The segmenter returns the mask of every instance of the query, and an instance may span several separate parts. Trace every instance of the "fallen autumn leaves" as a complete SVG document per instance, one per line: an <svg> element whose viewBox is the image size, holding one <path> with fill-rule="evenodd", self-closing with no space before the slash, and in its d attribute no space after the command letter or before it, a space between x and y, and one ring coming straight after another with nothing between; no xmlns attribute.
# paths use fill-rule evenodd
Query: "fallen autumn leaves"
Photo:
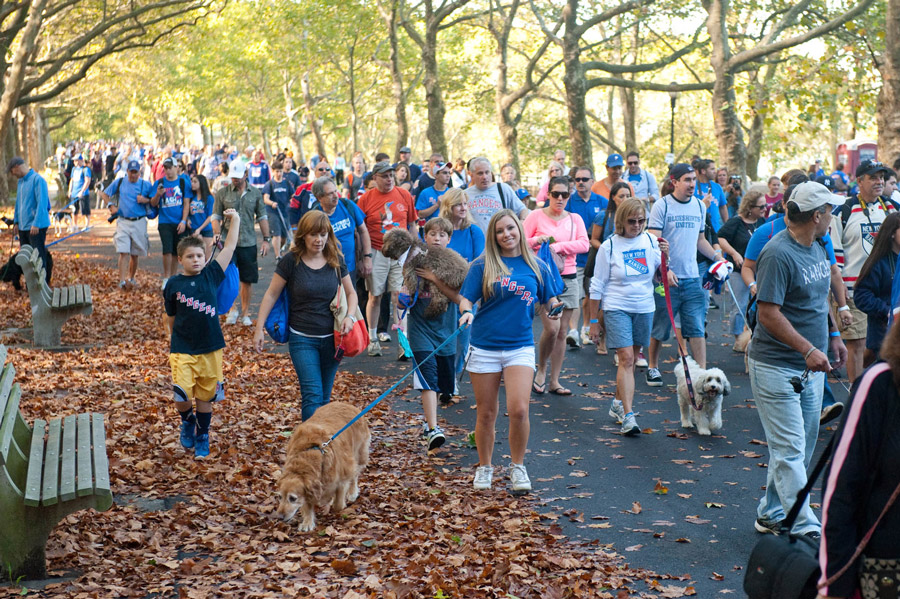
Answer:
<svg viewBox="0 0 900 599"><path fill-rule="evenodd" d="M118 503L107 513L79 512L65 519L52 534L48 549L48 568L58 575L71 570L82 574L77 580L51 584L39 596L95 597L121 596L234 597L316 596L349 599L364 597L624 597L639 584L645 596L673 596L673 587L662 587L651 572L629 569L618 556L593 545L570 543L557 525L543 526L530 501L512 498L503 490L475 493L470 484L471 472L438 457L426 458L406 414L392 412L390 397L369 416L373 432L372 461L361 479L361 498L337 517L320 517L316 532L305 534L273 518L275 484L284 456L287 435L299 419L299 390L287 354L253 353L248 328L226 328L226 401L217 406L213 422L213 454L207 462L196 462L180 448L171 396L161 301L154 277L139 278L141 290L127 294L116 289L112 270L58 253L55 284L89 283L95 299L94 315L70 320L63 330L63 343L85 347L73 352L55 353L14 346L9 351L23 389L21 408L27 420L90 410L106 413L111 478ZM347 360L338 376L333 396L362 407L390 383L386 380L350 372L354 361ZM0 292L0 327L23 327L30 320L27 296L8 289ZM26 342L14 334L6 343ZM475 462L474 452L462 462ZM459 446L451 452L471 452Z"/></svg>

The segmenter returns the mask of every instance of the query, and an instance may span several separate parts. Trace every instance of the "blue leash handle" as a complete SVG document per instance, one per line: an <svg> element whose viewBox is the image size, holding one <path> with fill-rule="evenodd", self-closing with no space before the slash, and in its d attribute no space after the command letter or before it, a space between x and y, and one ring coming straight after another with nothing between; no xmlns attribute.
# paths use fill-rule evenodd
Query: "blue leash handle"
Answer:
<svg viewBox="0 0 900 599"><path fill-rule="evenodd" d="M330 443L336 439L339 435L351 426L358 420L367 413L385 398L404 381L420 369L420 364L415 364L412 370L401 378L393 385L379 396L350 421L334 434L324 443L322 444L320 449L324 453ZM467 325L462 325L436 348L431 354L421 362L424 363L431 359L441 349L445 346L465 329Z"/></svg>

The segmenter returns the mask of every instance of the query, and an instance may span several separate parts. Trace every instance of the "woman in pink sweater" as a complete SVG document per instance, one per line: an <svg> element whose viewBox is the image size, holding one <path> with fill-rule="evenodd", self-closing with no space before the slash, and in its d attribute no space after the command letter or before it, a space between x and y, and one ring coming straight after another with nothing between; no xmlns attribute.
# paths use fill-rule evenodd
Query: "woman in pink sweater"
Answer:
<svg viewBox="0 0 900 599"><path fill-rule="evenodd" d="M549 180L547 206L530 213L524 221L524 228L527 244L536 251L545 242L549 242L552 251L565 259L564 266L560 270L566 289L556 297L565 305L560 320L550 320L545 313L541 313L543 329L539 344L539 360L533 383L533 392L541 394L547 390L547 360L551 364L549 387L550 392L559 395L571 395L572 391L560 384L559 378L566 351L566 337L573 311L581 301L581 290L576 281L576 255L587 252L591 245L582 219L565 210L570 194L568 177L556 176Z"/></svg>

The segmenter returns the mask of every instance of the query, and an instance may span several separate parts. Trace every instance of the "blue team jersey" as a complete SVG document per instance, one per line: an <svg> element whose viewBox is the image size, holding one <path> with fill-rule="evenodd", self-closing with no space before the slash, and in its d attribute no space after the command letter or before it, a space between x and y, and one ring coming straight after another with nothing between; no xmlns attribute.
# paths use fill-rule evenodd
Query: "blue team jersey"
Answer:
<svg viewBox="0 0 900 599"><path fill-rule="evenodd" d="M249 184L260 189L270 180L270 170L268 164L264 161L257 163L247 163L247 178Z"/></svg>
<svg viewBox="0 0 900 599"><path fill-rule="evenodd" d="M334 211L329 217L334 233L344 257L348 272L352 272L356 268L355 259L356 254L355 239L355 230L365 222L365 215L357 205L346 200L339 200Z"/></svg>
<svg viewBox="0 0 900 599"><path fill-rule="evenodd" d="M455 251L470 263L480 256L484 252L485 242L485 235L477 225L471 225L464 229L454 230L447 247Z"/></svg>
<svg viewBox="0 0 900 599"><path fill-rule="evenodd" d="M164 190L159 202L159 224L177 224L181 221L184 202L185 198L192 199L193 195L191 188L190 179L185 175L180 175L179 177L171 181L165 178L158 180L153 186L153 193L150 195L155 195L161 185Z"/></svg>
<svg viewBox="0 0 900 599"><path fill-rule="evenodd" d="M190 200L190 226L193 232L203 231L206 232L212 232L212 227L210 222L202 229L199 228L203 223L212 213L214 198L211 194L204 200L196 196Z"/></svg>
<svg viewBox="0 0 900 599"><path fill-rule="evenodd" d="M586 202L583 198L576 193L571 196L566 206L565 210L581 217L589 237L594 222L597 217L605 211L608 205L608 199L601 195L591 192L590 197ZM586 266L588 251L580 254L576 255L576 266L583 268Z"/></svg>
<svg viewBox="0 0 900 599"><path fill-rule="evenodd" d="M546 264L536 258L542 275L540 281L523 257L501 258L510 272L494 282L492 297L483 300L482 281L484 270L484 257L472 263L460 293L473 304L482 301L472 325L471 346L487 350L512 350L535 345L532 328L536 306L546 304L553 297L549 288L551 276Z"/></svg>
<svg viewBox="0 0 900 599"><path fill-rule="evenodd" d="M289 205L290 199L293 195L296 187L286 178L282 178L281 182L271 179L263 186L262 191L263 195L269 195L271 200L277 203L282 212L286 215Z"/></svg>
<svg viewBox="0 0 900 599"><path fill-rule="evenodd" d="M441 201L439 200L449 188L449 187L442 191L438 191L432 186L421 191L417 197L416 202L416 210L418 211L430 208ZM427 219L428 221L440 215L440 209L433 212Z"/></svg>

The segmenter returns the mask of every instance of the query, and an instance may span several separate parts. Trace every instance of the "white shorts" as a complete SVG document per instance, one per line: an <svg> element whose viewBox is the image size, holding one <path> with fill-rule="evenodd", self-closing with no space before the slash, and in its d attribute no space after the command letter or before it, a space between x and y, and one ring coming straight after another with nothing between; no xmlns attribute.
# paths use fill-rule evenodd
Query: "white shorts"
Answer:
<svg viewBox="0 0 900 599"><path fill-rule="evenodd" d="M526 366L535 370L535 349L533 345L510 350L487 350L474 347L470 347L467 359L467 370L471 373L496 373L501 372L508 366Z"/></svg>
<svg viewBox="0 0 900 599"><path fill-rule="evenodd" d="M135 221L130 220L120 217L116 222L116 229L113 238L117 253L124 254L129 254L133 256L147 256L149 249L149 239L147 231L147 218L141 218Z"/></svg>
<svg viewBox="0 0 900 599"><path fill-rule="evenodd" d="M367 277L366 286L369 295L377 297L383 295L386 291L390 292L399 291L402 284L402 268L398 260L392 260L384 256L380 250L373 250L373 262L372 273Z"/></svg>

